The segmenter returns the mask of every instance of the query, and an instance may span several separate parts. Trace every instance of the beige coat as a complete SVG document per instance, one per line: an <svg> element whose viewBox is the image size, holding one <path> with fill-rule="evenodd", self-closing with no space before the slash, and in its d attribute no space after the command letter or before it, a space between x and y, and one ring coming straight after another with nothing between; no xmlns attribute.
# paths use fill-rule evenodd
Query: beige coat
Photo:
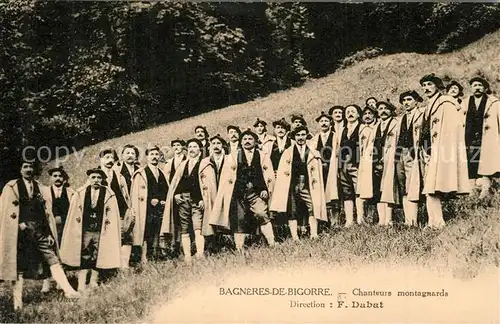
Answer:
<svg viewBox="0 0 500 324"><path fill-rule="evenodd" d="M430 159L426 167L426 171L424 177L424 183L423 194L448 193L469 193L471 189L468 179L468 171L463 128L463 116L460 112L455 100L448 96L444 95L433 97L424 113L425 117L430 115L432 148Z"/></svg>
<svg viewBox="0 0 500 324"><path fill-rule="evenodd" d="M145 171L145 167L144 167L137 170L132 177L132 181L131 194L130 193L131 200L132 212L135 217L135 225L132 232L133 240L133 244L139 246L143 246L143 240L145 231L146 221L147 203L148 192L147 177ZM159 167L158 169L159 173L164 173Z"/></svg>
<svg viewBox="0 0 500 324"><path fill-rule="evenodd" d="M360 198L365 199L369 199L373 197L373 153L375 133L379 123L375 123L371 125L360 125L359 131L360 139L360 161L358 169L358 179L356 191Z"/></svg>
<svg viewBox="0 0 500 324"><path fill-rule="evenodd" d="M327 215L325 194L323 182L322 167L322 162L319 153L309 147L309 152L307 162L307 166L310 192L313 205L314 218L324 221L328 220ZM293 145L285 150L281 158L277 172L275 191L271 200L270 209L272 211L285 213L287 211L291 180L293 157L293 151L296 144L294 143Z"/></svg>
<svg viewBox="0 0 500 324"><path fill-rule="evenodd" d="M277 139L275 137L266 133L264 137L259 145L260 151L268 155L270 155L272 151L273 142Z"/></svg>
<svg viewBox="0 0 500 324"><path fill-rule="evenodd" d="M481 146L481 151L479 163L478 174L485 176L490 176L500 172L500 162L498 158L500 151L500 99L488 94L484 115L483 132ZM465 127L465 120L468 109L470 97L467 97L462 103L463 121L463 127Z"/></svg>
<svg viewBox="0 0 500 324"><path fill-rule="evenodd" d="M211 225L218 226L228 229L230 228L229 213L236 179L238 163L236 155L231 154L226 155L220 178L219 189L211 212L209 218L209 222ZM275 181L274 171L272 165L269 155L259 151L260 154L262 171L267 186L270 202L274 195Z"/></svg>
<svg viewBox="0 0 500 324"><path fill-rule="evenodd" d="M109 187L105 187L106 191L104 202L104 212L100 236L99 247L96 268L105 269L119 268L121 264L120 254L121 240L121 222L116 197L113 191ZM82 228L83 212L85 197L85 193L88 186L83 186L77 190L70 203L68 215L64 229L63 234L60 253L62 262L67 265L78 268L81 264L81 254L83 230Z"/></svg>
<svg viewBox="0 0 500 324"><path fill-rule="evenodd" d="M332 153L330 162L329 169L325 191L325 201L328 203L334 201L339 200L339 195L338 191L339 181L338 175L339 163L338 159L340 150L339 146L343 130L342 126L338 131L334 132L334 135L332 141Z"/></svg>
<svg viewBox="0 0 500 324"><path fill-rule="evenodd" d="M382 175L380 190L381 190L381 197L380 201L386 203L395 204L396 202L400 203L396 196L398 194L395 182L396 170L396 152L400 131L401 122L402 118L393 118L387 127L388 127L388 131L386 141L384 148L383 159L384 167Z"/></svg>
<svg viewBox="0 0 500 324"><path fill-rule="evenodd" d="M202 235L207 236L215 234L209 222L208 218L212 209L213 204L215 200L217 190L215 174L213 166L210 161L210 157L206 157L200 161L198 178L200 185L204 207L202 225ZM174 234L174 214L175 210L174 207L175 201L174 197L177 187L188 164L188 160L184 160L180 164L174 175L169 192L167 196L163 219L160 233L165 233Z"/></svg>
<svg viewBox="0 0 500 324"><path fill-rule="evenodd" d="M4 187L0 199L0 280L8 280L13 281L17 280L17 245L19 226L19 215L20 211L19 204L19 195L17 183L18 180L10 180ZM52 203L50 189L35 181L38 185L42 196L45 201L45 212L51 232L55 240L56 246L58 241L55 220L51 209Z"/></svg>

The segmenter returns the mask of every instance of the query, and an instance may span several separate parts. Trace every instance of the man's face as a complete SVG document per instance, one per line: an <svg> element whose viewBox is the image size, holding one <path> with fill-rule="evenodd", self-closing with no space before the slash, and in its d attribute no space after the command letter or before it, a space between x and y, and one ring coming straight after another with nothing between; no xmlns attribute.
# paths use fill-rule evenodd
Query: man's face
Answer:
<svg viewBox="0 0 500 324"><path fill-rule="evenodd" d="M295 119L292 124L294 129L295 128L296 128L300 126L304 126L301 119Z"/></svg>
<svg viewBox="0 0 500 324"><path fill-rule="evenodd" d="M172 147L175 154L181 154L183 150L183 147L181 143L177 142L175 142Z"/></svg>
<svg viewBox="0 0 500 324"><path fill-rule="evenodd" d="M20 174L21 172L21 176L25 179L30 180L33 178L34 168L32 163L26 163L26 162L22 164Z"/></svg>
<svg viewBox="0 0 500 324"><path fill-rule="evenodd" d="M266 130L265 126L261 123L258 123L255 127L255 131L258 135L262 135Z"/></svg>
<svg viewBox="0 0 500 324"><path fill-rule="evenodd" d="M327 132L329 129L330 131L331 123L330 119L326 117L322 117L318 122L322 131L325 132Z"/></svg>
<svg viewBox="0 0 500 324"><path fill-rule="evenodd" d="M332 113L333 120L338 123L342 121L343 119L343 110L339 109L335 109Z"/></svg>
<svg viewBox="0 0 500 324"><path fill-rule="evenodd" d="M436 85L436 84L431 81L424 81L421 86L423 90L427 97L429 97L429 98L433 96L437 93L438 89Z"/></svg>
<svg viewBox="0 0 500 324"><path fill-rule="evenodd" d="M91 173L89 176L89 180L92 187L96 189L98 189L101 185L103 180L101 174L97 173Z"/></svg>
<svg viewBox="0 0 500 324"><path fill-rule="evenodd" d="M388 119L392 114L392 112L391 110L387 105L383 104L379 104L377 110L378 116L384 121Z"/></svg>
<svg viewBox="0 0 500 324"><path fill-rule="evenodd" d="M112 153L108 153L106 154L100 158L101 165L107 168L111 168L113 166L114 162L114 156Z"/></svg>
<svg viewBox="0 0 500 324"><path fill-rule="evenodd" d="M64 179L62 174L60 171L56 171L54 172L53 172L50 178L53 185L57 187L61 187L63 185L64 181Z"/></svg>
<svg viewBox="0 0 500 324"><path fill-rule="evenodd" d="M234 142L232 143L238 142L239 138L239 134L237 130L231 128L231 129L228 130L228 135L230 142Z"/></svg>
<svg viewBox="0 0 500 324"><path fill-rule="evenodd" d="M223 145L221 141L218 139L216 138L211 141L211 145L210 146L214 153L218 155L222 153L223 151Z"/></svg>
<svg viewBox="0 0 500 324"><path fill-rule="evenodd" d="M351 123L353 123L358 120L360 116L359 115L358 110L355 108L357 107L349 106L347 107L346 108L346 113L345 111L347 121Z"/></svg>
<svg viewBox="0 0 500 324"><path fill-rule="evenodd" d="M371 107L375 109L376 109L376 100L372 98L367 101L367 106Z"/></svg>
<svg viewBox="0 0 500 324"><path fill-rule="evenodd" d="M206 139L205 136L205 131L201 128L197 128L195 131L195 137L200 140L204 140Z"/></svg>
<svg viewBox="0 0 500 324"><path fill-rule="evenodd" d="M411 96L407 96L402 99L402 104L406 111L408 111L408 112L414 109L417 105L417 101Z"/></svg>
<svg viewBox="0 0 500 324"><path fill-rule="evenodd" d="M158 165L159 160L160 156L160 152L157 150L152 150L148 152L147 159L148 163L156 166L157 165Z"/></svg>
<svg viewBox="0 0 500 324"><path fill-rule="evenodd" d="M276 125L274 129L275 134L280 138L284 138L286 134L286 129L281 125Z"/></svg>
<svg viewBox="0 0 500 324"><path fill-rule="evenodd" d="M189 157L194 158L198 156L200 154L201 150L200 146L195 142L190 142L188 145L187 149Z"/></svg>
<svg viewBox="0 0 500 324"><path fill-rule="evenodd" d="M457 85L452 85L449 89L447 93L449 95L455 98L458 98L460 91L460 90Z"/></svg>
<svg viewBox="0 0 500 324"><path fill-rule="evenodd" d="M474 81L471 85L472 91L473 91L473 95L478 97L483 95L485 93L485 89L484 84L478 81Z"/></svg>
<svg viewBox="0 0 500 324"><path fill-rule="evenodd" d="M132 164L136 161L137 157L135 150L132 148L127 148L123 151L122 156L122 160L126 162L128 164Z"/></svg>
<svg viewBox="0 0 500 324"><path fill-rule="evenodd" d="M307 131L303 130L301 130L301 131L295 134L295 141L296 141L298 145L305 145L307 137Z"/></svg>
<svg viewBox="0 0 500 324"><path fill-rule="evenodd" d="M242 139L241 144L244 149L250 150L254 148L256 144L256 140L255 139L252 135L246 134L242 137Z"/></svg>
<svg viewBox="0 0 500 324"><path fill-rule="evenodd" d="M373 112L370 110L368 109L363 112L362 119L365 124L370 124L375 120L375 116Z"/></svg>

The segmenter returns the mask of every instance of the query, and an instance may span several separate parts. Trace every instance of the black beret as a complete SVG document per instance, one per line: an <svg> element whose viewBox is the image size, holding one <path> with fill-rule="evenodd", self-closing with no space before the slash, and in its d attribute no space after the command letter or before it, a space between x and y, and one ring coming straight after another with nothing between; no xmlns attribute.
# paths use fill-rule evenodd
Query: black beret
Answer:
<svg viewBox="0 0 500 324"><path fill-rule="evenodd" d="M482 83L485 88L486 89L490 89L490 87L489 82L485 79L481 77L477 76L475 77L473 77L469 82L469 83L471 86L473 82L478 82Z"/></svg>
<svg viewBox="0 0 500 324"><path fill-rule="evenodd" d="M400 94L399 98L399 102L402 103L403 99L408 96L410 96L415 100L418 102L423 102L423 99L416 91L412 90L408 90L410 91L406 91Z"/></svg>
<svg viewBox="0 0 500 324"><path fill-rule="evenodd" d="M49 175L51 175L55 172L60 172L63 178L67 179L69 178L68 175L62 166L60 166L52 168L47 171Z"/></svg>
<svg viewBox="0 0 500 324"><path fill-rule="evenodd" d="M108 154L112 154L114 159L114 161L116 161L118 160L118 156L116 152L113 148L108 147L103 149L102 149L99 154L99 158L101 158Z"/></svg>
<svg viewBox="0 0 500 324"><path fill-rule="evenodd" d="M334 105L336 106L331 107L328 112L329 115L333 115L333 112L336 110L341 110L343 113L345 109L344 107L339 105Z"/></svg>
<svg viewBox="0 0 500 324"><path fill-rule="evenodd" d="M218 134L216 135L211 138L210 137L210 142L211 142L216 139L220 140L223 146L227 146L228 144L225 139L222 138L220 134Z"/></svg>
<svg viewBox="0 0 500 324"><path fill-rule="evenodd" d="M186 141L186 146L187 146L192 142L193 142L197 143L200 148L203 148L203 144L202 143L199 139L195 138L192 138Z"/></svg>
<svg viewBox="0 0 500 324"><path fill-rule="evenodd" d="M171 141L171 145L172 147L175 143L179 143L182 146L186 146L186 142L183 140L178 138Z"/></svg>
<svg viewBox="0 0 500 324"><path fill-rule="evenodd" d="M235 130L239 133L237 134L241 134L241 131L239 127L234 125L231 125L227 126L227 131L229 131L231 129Z"/></svg>
<svg viewBox="0 0 500 324"><path fill-rule="evenodd" d="M94 173L97 173L101 175L103 179L106 179L107 177L105 173L102 169L98 168L92 168L94 169L90 169L86 171L87 176L89 176Z"/></svg>
<svg viewBox="0 0 500 324"><path fill-rule="evenodd" d="M396 109L397 108L393 105L392 104L389 100L388 98L386 101L381 101L377 102L376 106L377 108L378 109L380 105L384 105L390 109L390 110L394 112Z"/></svg>
<svg viewBox="0 0 500 324"><path fill-rule="evenodd" d="M265 128L267 125L267 123L265 121L261 120L258 118L257 119L253 125L253 127L257 127L259 125L257 124L262 124Z"/></svg>
<svg viewBox="0 0 500 324"><path fill-rule="evenodd" d="M127 144L123 147L122 151L122 155L125 150L125 149L130 148L132 148L135 152L137 160L139 157L139 150L135 145L129 144Z"/></svg>
<svg viewBox="0 0 500 324"><path fill-rule="evenodd" d="M254 139L258 142L259 140L258 135L256 133L249 129L248 129L243 132L242 133L240 137L241 140L245 135L249 135L253 137L254 137Z"/></svg>
<svg viewBox="0 0 500 324"><path fill-rule="evenodd" d="M277 120L272 123L273 127L275 127L279 125L283 127L286 131L290 131L291 127L289 123L284 119L286 118L281 118L283 119Z"/></svg>
<svg viewBox="0 0 500 324"><path fill-rule="evenodd" d="M332 119L331 115L327 114L323 111L322 111L320 115L315 119L317 123L318 122L319 122L320 119L324 117L330 120L331 122L332 120Z"/></svg>
<svg viewBox="0 0 500 324"><path fill-rule="evenodd" d="M302 131L306 131L307 134L309 134L309 130L308 130L307 126L299 126L295 128L290 134L290 135L293 139L296 135L298 133Z"/></svg>
<svg viewBox="0 0 500 324"><path fill-rule="evenodd" d="M463 90L463 86L459 83L457 81L453 80L446 86L446 91L449 91L452 86L457 86L459 90L459 96L463 96L464 95Z"/></svg>
<svg viewBox="0 0 500 324"><path fill-rule="evenodd" d="M420 80L420 84L422 85L425 82L429 81L435 84L438 89L445 89L442 79L438 77L433 73L423 76Z"/></svg>

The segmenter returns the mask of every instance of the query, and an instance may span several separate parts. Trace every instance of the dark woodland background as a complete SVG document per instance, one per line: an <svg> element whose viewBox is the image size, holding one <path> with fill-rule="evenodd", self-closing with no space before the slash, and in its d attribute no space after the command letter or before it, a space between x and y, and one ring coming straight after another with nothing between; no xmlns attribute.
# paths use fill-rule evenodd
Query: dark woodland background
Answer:
<svg viewBox="0 0 500 324"><path fill-rule="evenodd" d="M413 3L409 4L387 3L346 4L334 3L281 4L263 3L154 3L126 2L66 2L18 0L0 2L0 158L2 165L0 172L0 184L18 175L17 165L22 147L27 145L55 147L64 145L79 148L99 141L252 99L275 91L297 86L310 78L317 78L371 57L399 52L438 53L460 48L500 27L500 5L492 3Z"/></svg>

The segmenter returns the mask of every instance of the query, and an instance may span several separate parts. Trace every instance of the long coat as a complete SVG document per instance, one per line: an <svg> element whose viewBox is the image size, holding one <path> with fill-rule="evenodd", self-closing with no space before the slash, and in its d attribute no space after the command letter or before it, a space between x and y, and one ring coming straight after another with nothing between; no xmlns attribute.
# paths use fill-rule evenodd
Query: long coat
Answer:
<svg viewBox="0 0 500 324"><path fill-rule="evenodd" d="M412 165L410 172L410 177L408 180L407 195L407 199L413 202L417 202L421 200L421 197L423 188L422 177L420 165L420 160L421 158L419 154L415 154L415 158ZM413 148L414 152L418 152L420 143L419 141L420 133L423 123L424 111L419 109L414 113L416 114L413 119L413 126L412 133L413 131L414 144Z"/></svg>
<svg viewBox="0 0 500 324"><path fill-rule="evenodd" d="M455 101L450 96L442 95L437 95L429 104L424 113L424 118L430 115L431 130L430 130L432 146L430 159L428 163L424 177L424 183L423 194L448 193L470 193L470 186L468 178L468 169L464 136L463 126L462 122L463 118Z"/></svg>
<svg viewBox="0 0 500 324"><path fill-rule="evenodd" d="M198 180L200 185L204 207L202 225L202 235L207 236L214 234L213 228L209 223L208 218L215 200L217 190L215 173L213 167L214 167L210 161L210 157L205 157L200 162L198 176ZM176 171L171 183L170 189L167 195L166 202L162 224L160 232L163 233L174 233L174 216L175 193L189 160L183 160L180 164Z"/></svg>
<svg viewBox="0 0 500 324"><path fill-rule="evenodd" d="M322 161L319 153L309 147L309 152L307 160L307 166L309 182L310 193L313 205L314 218L324 221L328 220L327 215L325 195L322 171ZM275 191L272 198L270 206L270 211L281 212L287 212L288 202L291 183L291 179L293 159L293 151L296 145L296 143L283 152L277 172Z"/></svg>
<svg viewBox="0 0 500 324"><path fill-rule="evenodd" d="M329 169L325 191L325 201L328 202L339 200L338 188L339 184L338 172L339 170L339 160L338 162L340 146L339 145L343 131L343 126L334 132L332 142L332 152L331 159L329 165Z"/></svg>
<svg viewBox="0 0 500 324"><path fill-rule="evenodd" d="M209 222L211 225L218 226L228 229L230 228L230 221L229 216L231 203L236 180L238 164L238 157L232 154L230 154L225 156L224 164L221 173L218 192L211 212L209 218ZM263 176L268 190L269 198L270 202L275 193L275 175L269 155L259 151L260 155L260 160Z"/></svg>
<svg viewBox="0 0 500 324"><path fill-rule="evenodd" d="M19 226L20 202L17 181L22 181L22 179L9 181L4 187L0 199L0 280L8 280L13 281L17 280L17 246ZM52 202L50 189L35 181L38 185L41 194L44 200L45 215L47 218L50 230L55 240L56 247L58 240L55 220L51 210ZM29 274L25 274L26 278L30 278Z"/></svg>
<svg viewBox="0 0 500 324"><path fill-rule="evenodd" d="M376 129L377 129L378 123L374 123L373 125L361 125L359 129L360 141L360 161L358 169L358 179L356 191L360 198L365 199L369 199L373 197L373 152Z"/></svg>
<svg viewBox="0 0 500 324"><path fill-rule="evenodd" d="M132 233L133 241L133 245L142 246L144 237L146 222L148 187L147 177L145 171L146 166L137 170L134 174L132 178L132 186L130 195L131 199L132 212L135 218L135 224ZM164 173L159 167L158 169L159 173Z"/></svg>
<svg viewBox="0 0 500 324"><path fill-rule="evenodd" d="M174 163L174 159L173 157L167 160L166 161L163 170L168 186L171 186L170 179L172 175L172 164ZM182 161L184 161L188 158L185 157L187 156L183 154L182 159ZM174 174L175 176L175 171Z"/></svg>
<svg viewBox="0 0 500 324"><path fill-rule="evenodd" d="M392 204L400 204L401 202L397 196L398 192L395 182L396 176L396 154L401 125L402 118L393 118L387 126L388 128L386 141L383 154L383 160L384 166L382 175L380 188L381 192L381 197L379 201Z"/></svg>
<svg viewBox="0 0 500 324"><path fill-rule="evenodd" d="M260 151L268 155L270 155L272 151L273 142L277 139L273 136L266 133L264 137L259 145Z"/></svg>
<svg viewBox="0 0 500 324"><path fill-rule="evenodd" d="M500 99L488 94L484 114L483 131L481 145L481 152L479 162L478 174L484 176L489 176L494 174L500 172L500 163L497 159L500 152ZM463 120L464 120L463 127L465 127L465 119L469 106L470 96L462 102Z"/></svg>
<svg viewBox="0 0 500 324"><path fill-rule="evenodd" d="M120 253L121 241L121 223L117 200L115 194L109 187L105 187L106 191L104 202L104 211L99 244L96 267L102 269L108 269L119 268L121 265ZM77 190L71 201L67 219L63 233L60 253L62 262L67 265L73 267L79 267L81 264L81 255L83 231L83 211L87 186L83 186Z"/></svg>

